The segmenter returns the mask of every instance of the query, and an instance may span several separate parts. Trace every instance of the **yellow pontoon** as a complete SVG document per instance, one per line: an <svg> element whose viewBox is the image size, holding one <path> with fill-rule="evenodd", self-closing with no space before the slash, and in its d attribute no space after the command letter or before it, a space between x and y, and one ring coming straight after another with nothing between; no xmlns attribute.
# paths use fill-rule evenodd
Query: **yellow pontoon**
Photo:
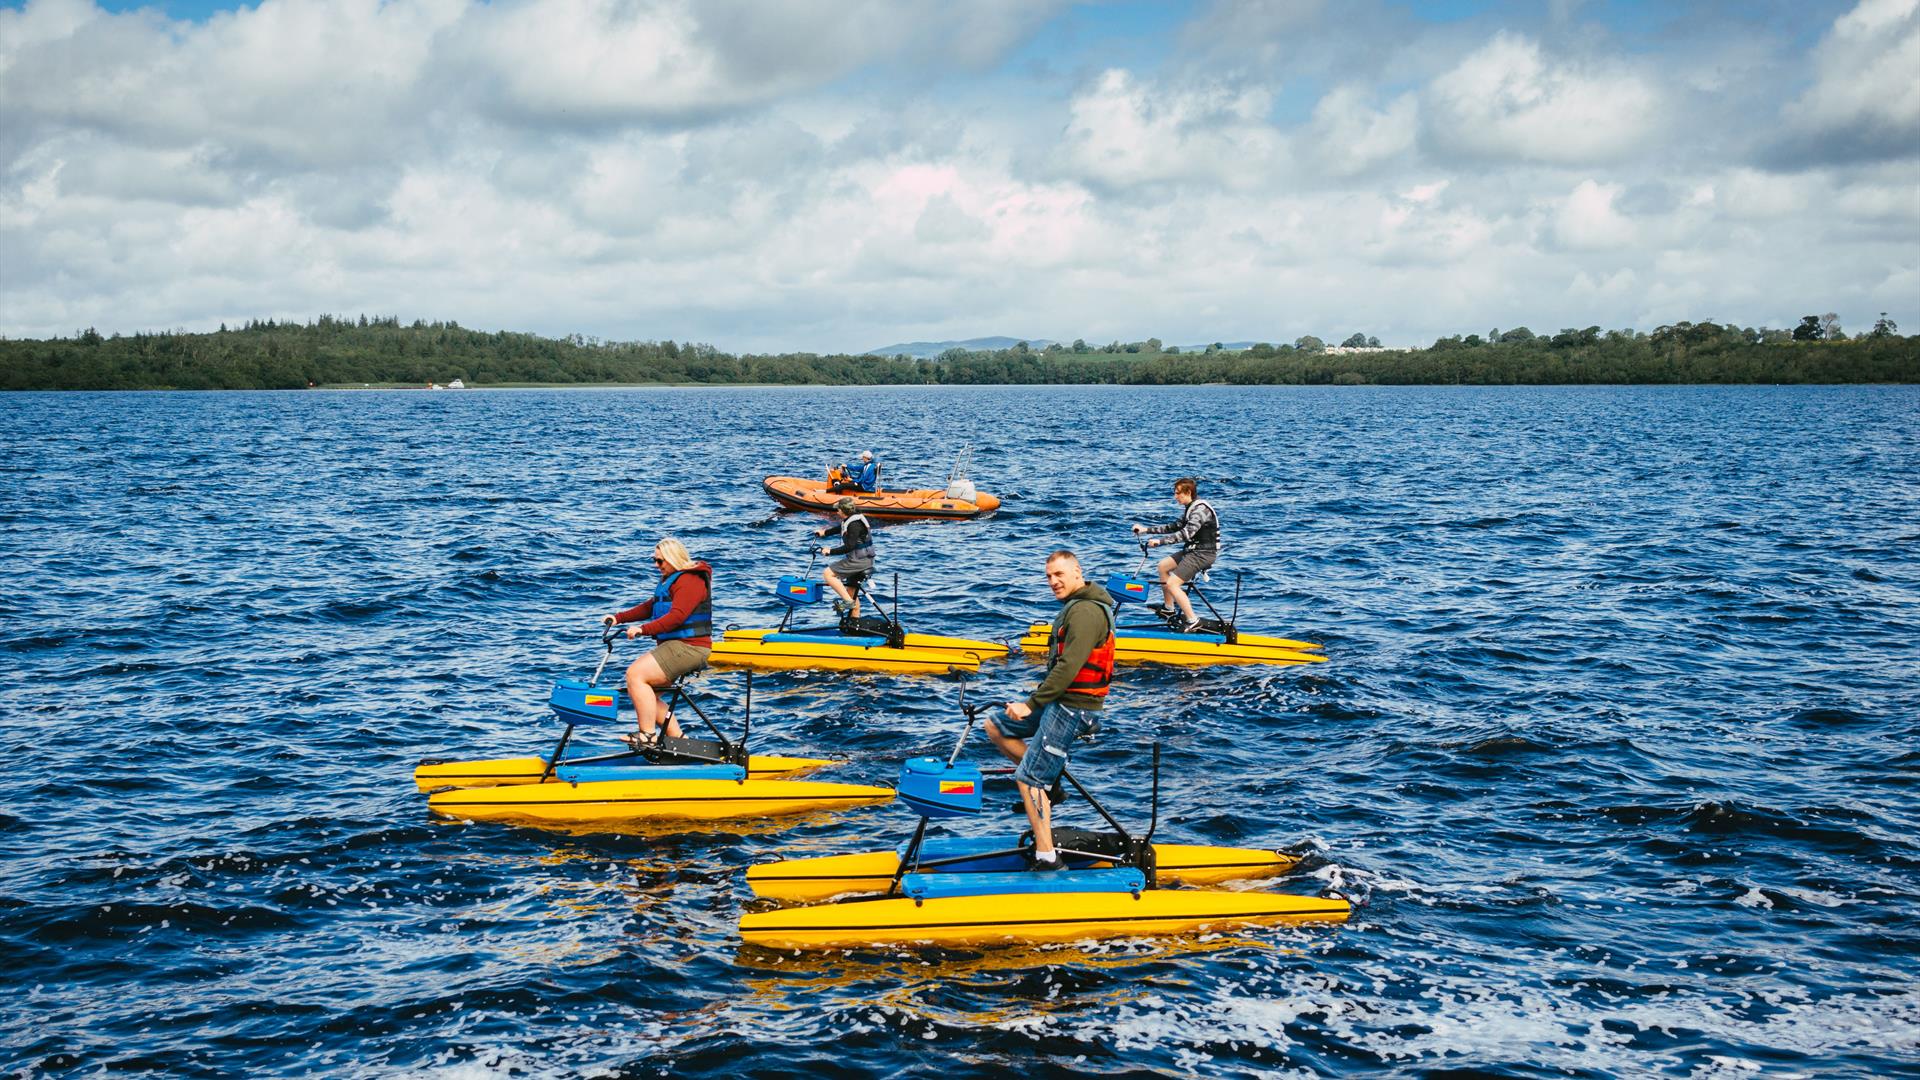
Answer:
<svg viewBox="0 0 1920 1080"><path fill-rule="evenodd" d="M901 875L902 849L863 853L783 860L751 866L746 879L756 897L791 903L814 903L840 897L888 892ZM1157 878L1191 886L1209 885L1231 880L1266 878L1286 874L1298 864L1297 856L1273 850L1202 845L1155 843L1153 847ZM923 840L919 864L951 873L1010 871L1025 869L1025 846L1012 836L978 838L939 838ZM1079 829L1057 828L1055 842L1071 851L1102 847L1105 858L1068 856L1068 867L1104 869L1115 866L1125 855Z"/></svg>
<svg viewBox="0 0 1920 1080"><path fill-rule="evenodd" d="M1010 649L1002 644L970 639L911 633L905 634L897 646L886 636L841 634L831 630L785 631L774 629L728 629L714 643L708 662L715 667L739 667L767 671L807 669L905 674L944 674L977 671L982 661L1007 657Z"/></svg>
<svg viewBox="0 0 1920 1080"><path fill-rule="evenodd" d="M747 778L737 766L658 766L637 770L655 777L644 779L598 779L612 770L599 768L590 779L567 780L575 767L561 766L562 782L435 791L428 798L429 809L438 814L462 819L541 824L601 824L659 818L705 821L735 818L770 817L844 809L890 801L896 793L889 787L804 780Z"/></svg>
<svg viewBox="0 0 1920 1080"><path fill-rule="evenodd" d="M1242 633L1197 632L1184 633L1163 629L1124 627L1115 628L1115 660L1124 663L1156 663L1174 665L1243 664L1286 665L1324 663L1328 658L1320 653L1321 645L1302 641ZM1051 624L1034 623L1018 642L1022 651L1031 657L1045 657L1051 644Z"/></svg>
<svg viewBox="0 0 1920 1080"><path fill-rule="evenodd" d="M1186 934L1255 926L1346 921L1352 910L1347 900L1260 892L1135 887L1138 870L1091 870L1044 875L1027 872L987 875L931 875L904 883L908 896L749 913L741 919L740 934L747 943L782 949L854 948L880 944L982 945L1009 942L1044 942ZM953 895L937 891L940 884L998 890L986 894Z"/></svg>
<svg viewBox="0 0 1920 1080"><path fill-rule="evenodd" d="M420 762L413 774L417 787L422 792L450 786L472 788L559 782L548 757L527 756L521 757L457 761L427 759ZM827 759L753 754L748 759L747 774L750 779L781 779L801 776L836 763ZM618 755L635 758L639 755Z"/></svg>

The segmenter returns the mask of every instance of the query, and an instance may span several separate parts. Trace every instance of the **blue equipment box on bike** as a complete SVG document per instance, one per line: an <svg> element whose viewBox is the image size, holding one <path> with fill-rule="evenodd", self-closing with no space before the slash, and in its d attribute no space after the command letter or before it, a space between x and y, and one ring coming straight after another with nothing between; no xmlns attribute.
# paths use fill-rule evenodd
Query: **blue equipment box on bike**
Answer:
<svg viewBox="0 0 1920 1080"><path fill-rule="evenodd" d="M612 722L617 720L622 698L621 691L613 687L597 687L576 679L560 679L554 684L549 703L556 716L569 724L587 722Z"/></svg>
<svg viewBox="0 0 1920 1080"><path fill-rule="evenodd" d="M928 756L908 759L902 766L898 787L898 797L918 813L929 818L961 816L981 813L983 802L983 776L978 766L971 763L950 763L939 757Z"/></svg>
<svg viewBox="0 0 1920 1080"><path fill-rule="evenodd" d="M823 599L824 583L817 581L811 581L792 575L782 575L779 580L775 590L776 597L783 603L795 608L805 605L818 603Z"/></svg>
<svg viewBox="0 0 1920 1080"><path fill-rule="evenodd" d="M1151 583L1144 579L1122 574L1112 574L1106 579L1105 588L1117 601L1146 603L1150 595Z"/></svg>

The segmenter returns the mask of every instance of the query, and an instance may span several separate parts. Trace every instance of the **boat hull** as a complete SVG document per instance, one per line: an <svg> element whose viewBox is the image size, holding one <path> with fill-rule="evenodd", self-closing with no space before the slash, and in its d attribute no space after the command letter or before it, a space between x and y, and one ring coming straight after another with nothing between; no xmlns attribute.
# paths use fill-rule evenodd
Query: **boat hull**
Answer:
<svg viewBox="0 0 1920 1080"><path fill-rule="evenodd" d="M413 773L417 788L424 792L446 787L474 788L560 782L548 770L548 760L542 757L522 757L460 761L422 761ZM836 763L826 759L757 755L749 757L748 777L758 779L777 779L797 777ZM650 767L635 763L635 770Z"/></svg>
<svg viewBox="0 0 1920 1080"><path fill-rule="evenodd" d="M853 498L860 513L875 519L897 521L920 520L960 520L978 517L998 509L1001 499L981 492L971 501L951 498L941 489L882 490L878 492L834 491L826 481L801 477L769 476L763 480L763 490L784 508L824 514L832 513L835 502L841 498Z"/></svg>
<svg viewBox="0 0 1920 1080"><path fill-rule="evenodd" d="M715 779L661 780L609 780L575 784L557 783L450 789L431 793L428 808L439 815L472 820L575 825L658 819L699 821L781 816L844 809L890 801L895 795L893 788L830 782L749 778L743 781Z"/></svg>
<svg viewBox="0 0 1920 1080"><path fill-rule="evenodd" d="M741 917L740 932L744 942L769 948L799 950L898 945L976 946L1013 942L1034 943L1191 934L1246 927L1345 921L1352 910L1345 900L1284 894L1193 889L1148 889L1137 894L1067 892L943 897L860 900L751 913Z"/></svg>
<svg viewBox="0 0 1920 1080"><path fill-rule="evenodd" d="M877 852L775 861L756 865L748 869L747 881L755 896L791 903L815 903L843 896L885 893L901 867L899 851ZM1154 844L1158 878L1191 886L1204 886L1231 880L1266 878L1286 873L1299 863L1296 856L1270 850L1202 845ZM943 865L935 873L997 872L1024 868L1022 856L1001 856ZM930 840L921 857L929 861L960 855L969 849ZM1009 836L968 845L981 854L1013 848L1018 842ZM1075 869L1113 866L1112 862L1074 859L1067 864Z"/></svg>
<svg viewBox="0 0 1920 1080"><path fill-rule="evenodd" d="M1258 664L1283 666L1327 662L1327 657L1317 652L1322 646L1304 641L1241 633L1231 644L1222 635L1202 633L1184 634L1172 631L1122 629L1115 636L1115 658L1117 662L1196 666L1223 664ZM1051 633L1050 624L1032 623L1018 643L1021 650L1031 657L1042 658L1047 654Z"/></svg>
<svg viewBox="0 0 1920 1080"><path fill-rule="evenodd" d="M1008 656L1008 646L980 640L908 633L903 647L894 648L878 637L787 632L766 629L726 630L714 643L708 661L711 666L773 671L802 669L903 674L942 674L977 671L982 661Z"/></svg>

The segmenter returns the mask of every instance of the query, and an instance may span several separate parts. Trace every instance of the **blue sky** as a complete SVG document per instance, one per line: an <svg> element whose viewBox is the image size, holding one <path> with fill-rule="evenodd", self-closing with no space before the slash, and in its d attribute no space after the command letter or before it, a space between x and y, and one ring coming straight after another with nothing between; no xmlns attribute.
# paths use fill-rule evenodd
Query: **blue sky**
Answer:
<svg viewBox="0 0 1920 1080"><path fill-rule="evenodd" d="M1857 331L1882 312L1920 325L1920 104L1910 90L1920 59L1920 1L1694 3L1326 0L1195 0L1185 3L671 0L269 0L256 4L0 3L0 247L0 333L18 336L140 330L360 312L599 338L705 340L728 350L858 350L892 342L1004 334L1070 340L1288 340L1367 332L1399 345L1511 325L1638 327L1702 318L1781 327L1826 310Z"/></svg>

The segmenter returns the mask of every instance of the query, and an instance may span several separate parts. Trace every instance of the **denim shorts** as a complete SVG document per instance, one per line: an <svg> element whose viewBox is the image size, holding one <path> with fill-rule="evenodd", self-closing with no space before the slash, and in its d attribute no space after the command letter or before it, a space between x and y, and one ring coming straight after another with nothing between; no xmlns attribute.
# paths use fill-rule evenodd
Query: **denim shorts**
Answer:
<svg viewBox="0 0 1920 1080"><path fill-rule="evenodd" d="M1093 714L1090 710L1074 709L1054 701L1018 722L1004 715L995 718L995 724L1004 735L1028 740L1027 749L1014 773L1015 780L1039 788L1051 787L1066 767L1071 746L1076 739L1093 731Z"/></svg>

